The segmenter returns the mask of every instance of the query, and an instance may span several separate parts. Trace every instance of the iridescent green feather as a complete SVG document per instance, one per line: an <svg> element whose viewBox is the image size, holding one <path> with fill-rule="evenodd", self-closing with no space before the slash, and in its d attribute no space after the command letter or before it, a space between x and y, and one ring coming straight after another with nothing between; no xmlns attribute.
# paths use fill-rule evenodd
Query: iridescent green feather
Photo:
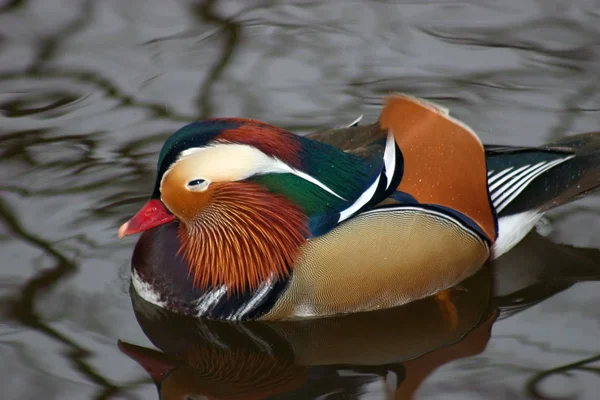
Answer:
<svg viewBox="0 0 600 400"><path fill-rule="evenodd" d="M302 137L299 137L302 147L301 158L303 166L303 171L317 179L336 193L348 200L351 203L358 198L369 185L375 177L374 172L380 172L382 160L380 159L375 162L370 161L342 151L338 148Z"/></svg>
<svg viewBox="0 0 600 400"><path fill-rule="evenodd" d="M346 201L322 189L318 186L296 175L289 173L280 174L275 173L258 175L248 179L265 187L271 192L283 195L300 207L308 217L335 212L343 207L346 203Z"/></svg>
<svg viewBox="0 0 600 400"><path fill-rule="evenodd" d="M250 180L262 185L272 192L284 195L304 210L308 217L326 217L338 213L354 203L379 175L382 163L380 159L372 163L364 159L344 152L332 146L304 138L298 137L302 147L301 157L302 163L301 171L309 175L338 195L338 197L318 185L292 173L271 173L253 176Z"/></svg>

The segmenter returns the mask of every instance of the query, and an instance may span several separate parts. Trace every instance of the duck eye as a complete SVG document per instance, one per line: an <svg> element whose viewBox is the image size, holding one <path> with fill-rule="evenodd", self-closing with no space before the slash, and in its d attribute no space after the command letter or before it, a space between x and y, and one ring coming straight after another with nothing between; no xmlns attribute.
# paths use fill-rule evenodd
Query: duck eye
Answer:
<svg viewBox="0 0 600 400"><path fill-rule="evenodd" d="M203 179L195 179L188 182L188 186L195 186L200 185L206 181Z"/></svg>
<svg viewBox="0 0 600 400"><path fill-rule="evenodd" d="M199 179L194 179L187 182L187 188L191 191L195 192L200 191L205 191L209 184L209 181L206 180L197 178Z"/></svg>

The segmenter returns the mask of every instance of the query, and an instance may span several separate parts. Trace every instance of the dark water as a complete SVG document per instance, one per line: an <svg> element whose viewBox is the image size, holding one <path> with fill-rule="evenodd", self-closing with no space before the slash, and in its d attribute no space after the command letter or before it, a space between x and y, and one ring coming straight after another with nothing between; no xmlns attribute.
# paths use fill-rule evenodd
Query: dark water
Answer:
<svg viewBox="0 0 600 400"><path fill-rule="evenodd" d="M430 300L371 316L292 326L232 326L170 319L138 306L136 320L128 290L129 259L135 239L117 241L116 230L144 201L152 184L156 154L166 136L186 122L212 116L244 116L265 120L301 134L365 114L367 120L376 118L383 95L399 90L438 101L475 129L486 143L533 145L573 133L600 129L600 3L596 1L523 0L501 1L351 1L164 1L0 0L0 319L0 398L9 399L158 398L149 374L116 347L119 340L153 349L148 337L169 355L121 345L151 367L156 376L168 371L170 380L161 386L164 398L250 398L272 395L281 398L378 398L493 399L541 397L596 399L600 390L600 285L600 226L600 196L593 196L552 212L539 231L496 266L484 270L451 294L458 320ZM581 249L552 244L571 244Z"/></svg>

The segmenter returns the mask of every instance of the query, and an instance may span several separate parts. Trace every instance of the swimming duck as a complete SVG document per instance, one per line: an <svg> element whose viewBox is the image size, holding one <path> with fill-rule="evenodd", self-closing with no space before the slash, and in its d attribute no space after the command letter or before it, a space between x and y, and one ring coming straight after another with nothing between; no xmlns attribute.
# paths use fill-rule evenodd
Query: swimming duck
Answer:
<svg viewBox="0 0 600 400"><path fill-rule="evenodd" d="M484 146L470 127L450 116L448 109L404 94L387 97L378 121L373 124L335 129L301 137L263 122L237 118L218 118L189 124L168 137L159 154L158 171L150 201L119 229L119 237L142 232L132 257L132 284L141 297L152 303L178 313L215 319L243 320L252 319L275 320L327 316L389 308L430 296L453 286L475 273L488 260L500 256L521 240L547 210L589 192L600 186L600 134L593 133L574 136L538 148Z"/></svg>

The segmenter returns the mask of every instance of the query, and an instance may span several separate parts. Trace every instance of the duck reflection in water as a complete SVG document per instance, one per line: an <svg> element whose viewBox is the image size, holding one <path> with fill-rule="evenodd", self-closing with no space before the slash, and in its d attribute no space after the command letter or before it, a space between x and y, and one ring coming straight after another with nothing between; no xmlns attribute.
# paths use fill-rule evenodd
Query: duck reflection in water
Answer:
<svg viewBox="0 0 600 400"><path fill-rule="evenodd" d="M275 396L279 398L314 398L333 394L353 398L366 393L381 398L410 399L428 375L440 366L457 359L476 355L485 350L494 321L512 316L581 281L599 280L600 276L600 251L556 244L533 232L511 252L489 264L476 274L447 292L445 303L434 297L392 309L320 319L278 322L231 322L196 319L168 312L147 302L138 296L135 290L130 291L137 320L146 335L160 351L123 342L118 343L121 351L139 363L150 375L156 384L161 399L257 399Z"/></svg>

